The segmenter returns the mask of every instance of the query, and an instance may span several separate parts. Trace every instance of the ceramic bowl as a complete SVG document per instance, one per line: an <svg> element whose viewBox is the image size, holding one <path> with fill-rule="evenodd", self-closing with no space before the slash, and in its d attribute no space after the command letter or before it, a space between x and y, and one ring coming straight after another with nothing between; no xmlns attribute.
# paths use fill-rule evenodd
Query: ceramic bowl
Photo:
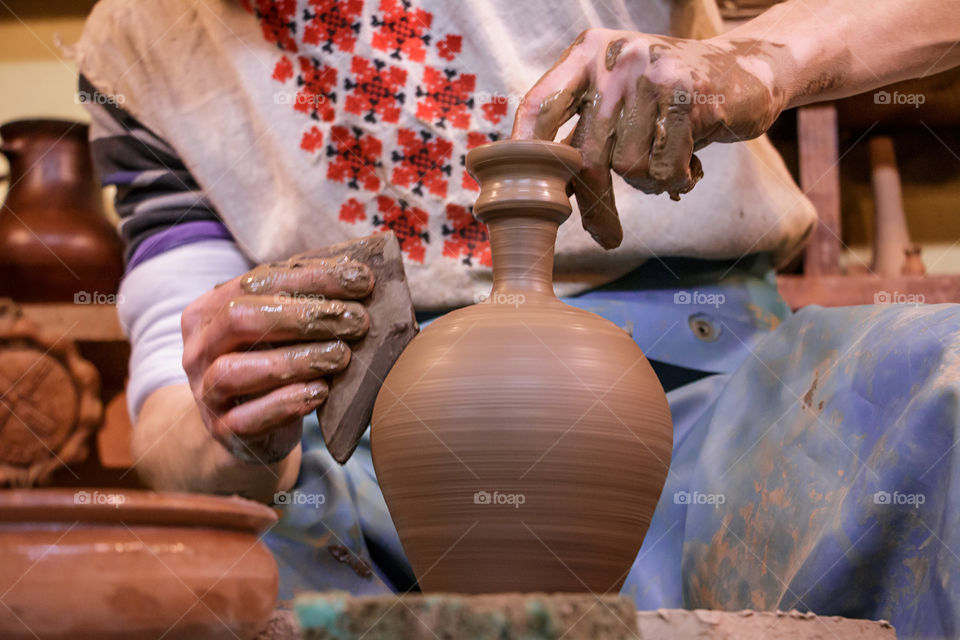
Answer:
<svg viewBox="0 0 960 640"><path fill-rule="evenodd" d="M248 638L254 636L274 611L278 585L276 560L258 537L278 519L271 509L246 499L144 491L93 489L36 489L0 491L0 639L99 639Z"/></svg>

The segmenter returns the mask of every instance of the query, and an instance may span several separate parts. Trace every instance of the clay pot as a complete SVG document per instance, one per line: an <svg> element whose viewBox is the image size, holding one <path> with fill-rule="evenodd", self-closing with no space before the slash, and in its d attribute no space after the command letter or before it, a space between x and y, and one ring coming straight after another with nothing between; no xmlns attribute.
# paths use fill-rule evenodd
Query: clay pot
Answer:
<svg viewBox="0 0 960 640"><path fill-rule="evenodd" d="M6 639L67 639L250 638L262 627L274 610L279 580L275 560L256 535L277 520L275 514L267 507L243 499L140 491L43 489L0 491L0 591L4 607L0 607L0 637Z"/></svg>
<svg viewBox="0 0 960 640"><path fill-rule="evenodd" d="M57 469L83 462L89 454L88 440L101 423L103 413L99 373L94 365L81 356L74 341L59 331L47 331L24 315L20 307L8 299L0 297L0 396L3 400L0 404L0 486L26 487L50 482Z"/></svg>
<svg viewBox="0 0 960 640"><path fill-rule="evenodd" d="M95 177L87 139L88 125L62 120L21 120L0 125L0 151L10 163L9 188L0 216L0 294L24 302L75 301L90 302L116 292L123 272L122 243L116 231L104 215L100 188Z"/></svg>
<svg viewBox="0 0 960 640"><path fill-rule="evenodd" d="M641 350L624 330L597 316L558 301L552 289L553 250L558 227L572 211L565 186L581 165L578 152L562 144L530 141L503 141L475 148L467 155L467 166L482 188L473 212L489 227L493 261L493 290L485 301L439 318L412 341L385 379L372 416L372 448L376 473L405 550L423 590L471 593L521 591L604 593L619 590L642 543L668 470L672 445L672 422L663 389Z"/></svg>

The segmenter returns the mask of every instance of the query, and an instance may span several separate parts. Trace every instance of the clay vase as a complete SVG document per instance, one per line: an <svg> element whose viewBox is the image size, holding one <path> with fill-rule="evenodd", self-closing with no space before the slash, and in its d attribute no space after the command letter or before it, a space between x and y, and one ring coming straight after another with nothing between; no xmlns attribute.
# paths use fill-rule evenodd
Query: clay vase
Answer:
<svg viewBox="0 0 960 640"><path fill-rule="evenodd" d="M581 165L577 150L557 143L509 140L478 147L467 155L467 168L482 186L473 213L488 226L493 260L493 288L487 300L440 317L412 340L384 381L372 415L373 460L379 482L403 546L423 590L470 593L527 591L605 593L619 590L639 550L666 478L672 449L672 422L664 391L643 353L624 330L597 316L558 301L551 285L556 230L572 211L565 186Z"/></svg>
<svg viewBox="0 0 960 640"><path fill-rule="evenodd" d="M41 638L45 640L225 639L252 638L261 630L277 606L278 574L275 559L257 535L277 521L271 509L244 499L185 494L105 489L35 489L0 491L0 592L5 606L0 607L0 639L12 640Z"/></svg>
<svg viewBox="0 0 960 640"><path fill-rule="evenodd" d="M0 297L6 296L21 302L94 302L116 292L123 272L122 243L116 231L104 215L100 189L95 176L87 140L88 125L68 121L40 119L9 122L0 127L0 152L7 157L10 166L9 189L0 214Z"/></svg>

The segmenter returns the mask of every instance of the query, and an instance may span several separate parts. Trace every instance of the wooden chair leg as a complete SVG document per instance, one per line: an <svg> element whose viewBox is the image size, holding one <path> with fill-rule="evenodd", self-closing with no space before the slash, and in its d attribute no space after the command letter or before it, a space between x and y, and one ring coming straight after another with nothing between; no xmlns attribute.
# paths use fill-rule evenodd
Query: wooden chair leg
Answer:
<svg viewBox="0 0 960 640"><path fill-rule="evenodd" d="M837 112L834 104L826 103L800 107L797 112L800 187L814 205L818 215L819 221L805 249L804 268L805 275L824 275L840 273L840 210L841 196L840 187Z"/></svg>

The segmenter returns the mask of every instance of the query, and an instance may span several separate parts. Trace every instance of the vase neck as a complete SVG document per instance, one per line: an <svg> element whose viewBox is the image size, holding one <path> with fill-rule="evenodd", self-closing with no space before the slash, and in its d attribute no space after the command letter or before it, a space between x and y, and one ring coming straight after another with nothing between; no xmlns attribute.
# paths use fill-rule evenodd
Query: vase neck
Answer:
<svg viewBox="0 0 960 640"><path fill-rule="evenodd" d="M553 296L553 273L554 253L558 224L553 218L535 215L525 215L522 210L501 213L488 222L493 268L493 294L526 293L536 293Z"/></svg>
<svg viewBox="0 0 960 640"><path fill-rule="evenodd" d="M581 169L581 158L578 150L566 145L553 142L509 139L479 146L469 151L466 157L466 168L480 185L480 192L473 209L476 218L488 226L493 266L493 294L536 294L555 298L553 287L553 269L555 245L558 228L572 212L567 189L570 179Z"/></svg>

